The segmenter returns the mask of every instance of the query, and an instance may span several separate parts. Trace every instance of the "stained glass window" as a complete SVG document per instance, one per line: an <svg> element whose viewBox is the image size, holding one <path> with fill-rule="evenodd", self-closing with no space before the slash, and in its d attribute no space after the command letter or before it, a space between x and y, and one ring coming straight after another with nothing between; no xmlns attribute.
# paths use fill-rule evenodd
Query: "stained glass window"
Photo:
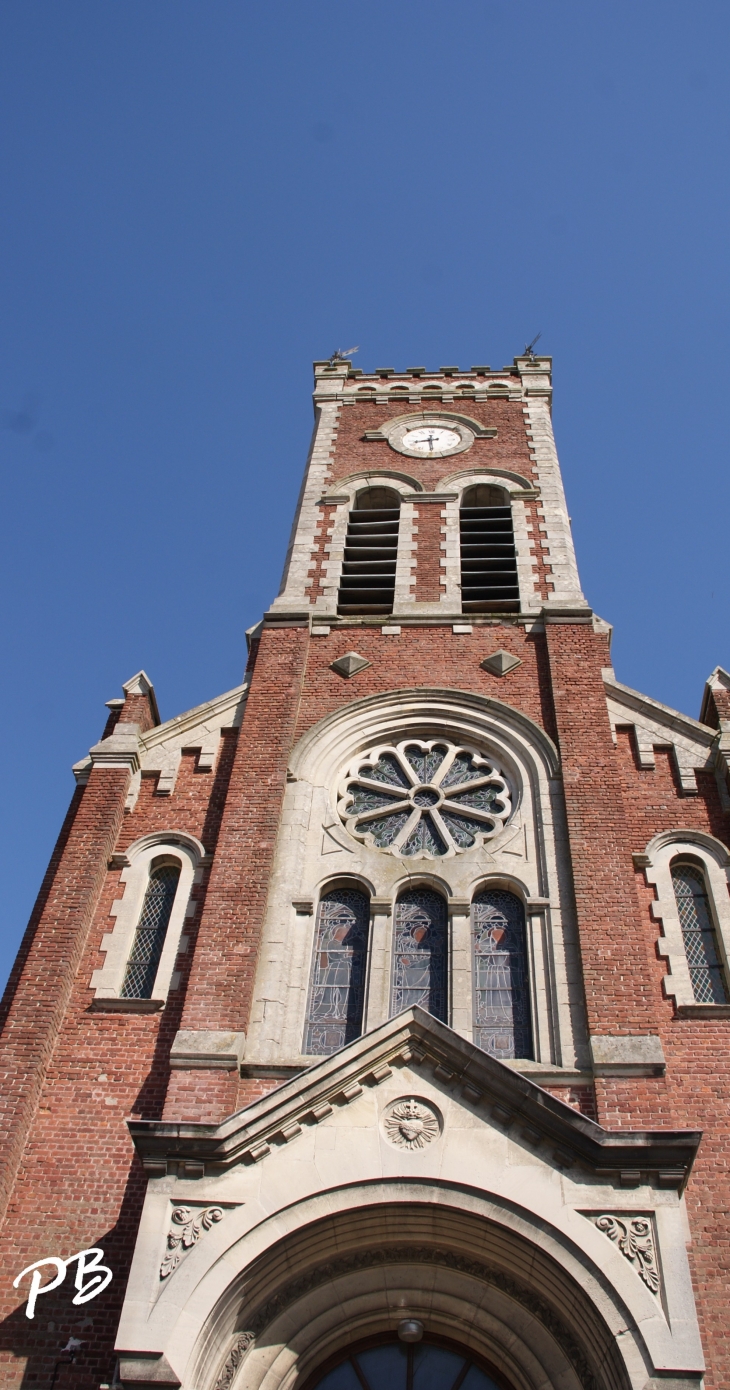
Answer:
<svg viewBox="0 0 730 1390"><path fill-rule="evenodd" d="M407 740L395 746L378 748L356 760L346 777L339 809L350 833L367 844L406 858L437 858L474 848L499 830L511 814L511 798L508 783L495 762L472 749L460 747L445 740Z"/></svg>
<svg viewBox="0 0 730 1390"><path fill-rule="evenodd" d="M180 867L176 864L161 864L151 870L141 914L129 959L121 992L121 998L151 998L180 875Z"/></svg>
<svg viewBox="0 0 730 1390"><path fill-rule="evenodd" d="M322 897L318 910L316 938L303 1050L305 1054L328 1055L361 1035L370 915L370 902L367 894L356 889L343 888L331 891Z"/></svg>
<svg viewBox="0 0 730 1390"><path fill-rule="evenodd" d="M729 1001L703 874L691 864L676 862L670 866L695 1003L724 1004Z"/></svg>
<svg viewBox="0 0 730 1390"><path fill-rule="evenodd" d="M498 1390L497 1384L475 1359L470 1351L455 1344L434 1343L427 1337L417 1344L405 1344L390 1336L379 1344L360 1345L345 1352L335 1366L325 1370L315 1385L315 1390L395 1390Z"/></svg>
<svg viewBox="0 0 730 1390"><path fill-rule="evenodd" d="M443 1021L447 1021L447 907L444 898L434 890L412 889L401 894L396 904L393 976L391 1003L391 1016L417 1005Z"/></svg>
<svg viewBox="0 0 730 1390"><path fill-rule="evenodd" d="M524 906L517 896L504 890L492 889L477 894L472 905L472 926L474 961L474 1042L484 1051L497 1058L532 1058L532 1045L527 968Z"/></svg>

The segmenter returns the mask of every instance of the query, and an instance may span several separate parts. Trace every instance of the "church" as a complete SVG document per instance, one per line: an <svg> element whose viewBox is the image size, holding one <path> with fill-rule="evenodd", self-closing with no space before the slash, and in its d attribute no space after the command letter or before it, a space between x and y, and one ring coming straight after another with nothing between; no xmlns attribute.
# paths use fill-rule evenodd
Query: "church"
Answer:
<svg viewBox="0 0 730 1390"><path fill-rule="evenodd" d="M726 1390L730 1382L728 1180L730 1097L730 675L718 666L707 679L697 720L623 685L611 666L611 629L582 593L551 422L552 360L528 353L506 367L358 371L338 354L314 365L314 430L279 594L250 632L241 685L162 723L149 674L129 677L73 770L77 785L3 1001L0 1062L2 1331L0 1385L20 1390Z"/></svg>

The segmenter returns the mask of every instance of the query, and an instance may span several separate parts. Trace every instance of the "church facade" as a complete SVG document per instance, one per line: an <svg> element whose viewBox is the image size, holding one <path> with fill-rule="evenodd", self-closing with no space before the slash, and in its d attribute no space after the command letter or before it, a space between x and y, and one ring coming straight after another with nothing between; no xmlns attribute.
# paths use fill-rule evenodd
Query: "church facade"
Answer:
<svg viewBox="0 0 730 1390"><path fill-rule="evenodd" d="M315 427L279 595L253 630L242 685L162 723L150 678L140 671L110 703L104 733L74 770L77 786L3 1001L0 1065L2 1330L0 1384L15 1387L168 1387L177 1390L674 1390L722 1390L730 1384L728 1182L730 1098L730 676L718 666L708 680L698 721L622 685L611 666L610 629L583 597L551 424L551 360L527 355L506 368L362 373L340 358L315 364Z"/></svg>

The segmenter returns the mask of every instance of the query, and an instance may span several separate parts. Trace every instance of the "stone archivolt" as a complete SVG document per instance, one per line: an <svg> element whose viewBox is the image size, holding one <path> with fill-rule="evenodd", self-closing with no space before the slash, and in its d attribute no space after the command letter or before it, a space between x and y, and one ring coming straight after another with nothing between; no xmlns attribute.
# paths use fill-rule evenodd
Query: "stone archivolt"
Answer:
<svg viewBox="0 0 730 1390"><path fill-rule="evenodd" d="M215 1383L214 1390L228 1390L245 1355L255 1340L254 1332L246 1331L236 1335L223 1367Z"/></svg>
<svg viewBox="0 0 730 1390"><path fill-rule="evenodd" d="M288 1283L259 1309L251 1322L252 1330L241 1335L246 1340L244 1349L239 1355L237 1365L245 1352L273 1321L300 1298L322 1284L332 1282L358 1271L389 1266L437 1266L460 1273L498 1289L535 1317L556 1340L578 1376L582 1390L603 1390L603 1382L596 1377L588 1357L565 1322L547 1301L527 1285L509 1275L501 1268L459 1253L427 1246L407 1245L385 1246L349 1253L320 1265ZM215 1390L228 1390L233 1375L226 1381L222 1380L226 1370L215 1384Z"/></svg>

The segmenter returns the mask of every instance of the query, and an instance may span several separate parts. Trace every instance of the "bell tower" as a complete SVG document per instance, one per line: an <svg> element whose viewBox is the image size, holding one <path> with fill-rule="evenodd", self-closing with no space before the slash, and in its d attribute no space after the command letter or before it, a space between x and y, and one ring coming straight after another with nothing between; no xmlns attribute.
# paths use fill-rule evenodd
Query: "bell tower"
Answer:
<svg viewBox="0 0 730 1390"><path fill-rule="evenodd" d="M498 373L482 366L464 374L449 367L431 375L419 368L397 375L388 368L367 376L342 361L315 363L315 431L281 589L268 615L294 613L307 606L321 622L394 612L406 622L431 617L444 621L505 612L539 615L544 603L584 607L551 423L551 360L527 357ZM368 488L389 489L380 500L399 509L397 556L373 545L378 526L393 528L394 519L358 523L353 514ZM392 598L374 581L394 574ZM357 587L358 577L373 580L370 591ZM348 603L345 591L355 590L356 602Z"/></svg>
<svg viewBox="0 0 730 1390"><path fill-rule="evenodd" d="M67 1363L80 1390L344 1390L380 1383L508 1390L531 1386L696 1390L730 1384L723 1317L730 1245L715 1216L728 1202L730 971L730 674L713 670L697 721L621 684L610 663L611 626L593 612L581 589L551 422L551 359L528 354L503 367L359 371L340 358L315 363L314 430L279 594L248 634L248 665L241 685L163 723L150 677L140 670L110 702L102 737L74 767L77 787L2 1005L0 1386L55 1384Z"/></svg>

